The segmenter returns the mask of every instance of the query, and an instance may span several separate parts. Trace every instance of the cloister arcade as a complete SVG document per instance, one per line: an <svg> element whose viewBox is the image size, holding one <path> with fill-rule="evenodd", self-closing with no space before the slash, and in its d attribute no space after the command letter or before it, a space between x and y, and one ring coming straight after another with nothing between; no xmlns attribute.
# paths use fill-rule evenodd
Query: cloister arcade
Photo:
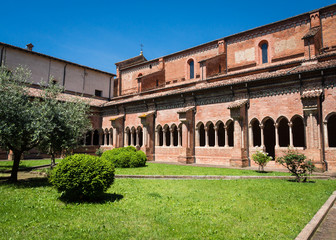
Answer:
<svg viewBox="0 0 336 240"><path fill-rule="evenodd" d="M113 130L112 128L108 129L107 128L103 129L95 129L91 131L87 132L87 133L83 142L84 144L84 146L100 146L98 145L107 146L112 146L113 144Z"/></svg>
<svg viewBox="0 0 336 240"><path fill-rule="evenodd" d="M156 130L156 146L161 146L178 147L182 147L182 125L177 126L176 124L172 124L170 127L167 123L162 127L161 125L157 125Z"/></svg>
<svg viewBox="0 0 336 240"><path fill-rule="evenodd" d="M285 116L281 116L275 121L270 117L266 117L260 122L258 119L254 118L251 120L249 125L250 147L259 147L263 149L268 152L270 156L275 157L275 148L284 147L291 147L306 148L306 142L305 125L304 120L300 115L295 115L289 121Z"/></svg>

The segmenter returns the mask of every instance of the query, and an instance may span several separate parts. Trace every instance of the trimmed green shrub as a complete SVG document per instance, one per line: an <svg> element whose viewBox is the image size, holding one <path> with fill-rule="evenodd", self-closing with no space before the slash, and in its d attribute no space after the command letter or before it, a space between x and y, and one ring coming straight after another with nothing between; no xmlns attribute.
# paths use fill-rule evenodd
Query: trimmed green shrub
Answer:
<svg viewBox="0 0 336 240"><path fill-rule="evenodd" d="M101 196L113 183L114 179L114 167L112 163L98 157L85 154L75 154L65 158L55 167L50 176L50 181L64 197L71 199L94 198Z"/></svg>
<svg viewBox="0 0 336 240"><path fill-rule="evenodd" d="M116 166L114 167L123 168L129 168L141 167L146 165L147 158L144 152L140 151L137 151L135 147L131 146L127 146L129 147L117 148L106 151L102 154L102 158L111 162Z"/></svg>
<svg viewBox="0 0 336 240"><path fill-rule="evenodd" d="M261 151L263 150L259 150L254 154L252 155L252 159L255 160L253 161L259 165L259 171L260 171L264 172L264 168L271 159L272 161L272 157L267 155L269 154L268 153Z"/></svg>
<svg viewBox="0 0 336 240"><path fill-rule="evenodd" d="M296 151L290 148L289 148L286 153L283 157L279 157L276 161L287 168L296 178L297 183L302 181L305 182L307 181L308 174L311 174L315 167L311 160L306 160L306 156L304 154L300 154Z"/></svg>

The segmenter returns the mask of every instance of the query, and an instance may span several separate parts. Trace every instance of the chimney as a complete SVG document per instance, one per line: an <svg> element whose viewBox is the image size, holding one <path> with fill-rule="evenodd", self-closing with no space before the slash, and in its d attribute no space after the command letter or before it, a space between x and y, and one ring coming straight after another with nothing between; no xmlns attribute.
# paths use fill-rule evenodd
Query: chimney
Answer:
<svg viewBox="0 0 336 240"><path fill-rule="evenodd" d="M30 43L26 45L27 49L27 50L32 51L32 50L34 46L32 43Z"/></svg>

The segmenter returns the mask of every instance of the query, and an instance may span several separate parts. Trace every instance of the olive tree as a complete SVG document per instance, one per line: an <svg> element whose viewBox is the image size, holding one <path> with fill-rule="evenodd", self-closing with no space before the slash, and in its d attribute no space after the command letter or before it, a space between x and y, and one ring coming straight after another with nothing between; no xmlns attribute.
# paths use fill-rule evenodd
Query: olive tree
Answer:
<svg viewBox="0 0 336 240"><path fill-rule="evenodd" d="M47 86L42 90L43 94L33 97L28 86L30 82L31 73L28 69L21 67L16 68L11 71L4 67L0 67L0 148L7 150L11 150L13 154L13 165L10 180L17 181L17 174L21 158L23 153L35 147L46 150L55 158L55 153L59 152L63 149L68 150L78 144L78 139L82 137L89 125L88 112L89 108L83 103L77 101L71 102L64 102L58 101L58 97L60 89L52 85Z"/></svg>

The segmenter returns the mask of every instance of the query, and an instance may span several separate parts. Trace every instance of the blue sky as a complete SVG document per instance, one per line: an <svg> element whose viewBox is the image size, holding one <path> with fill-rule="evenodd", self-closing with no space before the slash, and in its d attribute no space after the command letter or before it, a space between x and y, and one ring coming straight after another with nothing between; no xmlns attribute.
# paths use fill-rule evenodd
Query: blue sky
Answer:
<svg viewBox="0 0 336 240"><path fill-rule="evenodd" d="M102 70L115 73L115 63L138 55L140 51L140 43L144 45L144 54L147 59L152 59L188 48L239 32L280 20L335 3L334 1L324 0L315 0L249 1L177 1L173 0L167 1L103 1L99 0L93 1L17 1L13 0L1 2L0 41L24 48L26 44L32 42L35 46L33 50L49 55Z"/></svg>

